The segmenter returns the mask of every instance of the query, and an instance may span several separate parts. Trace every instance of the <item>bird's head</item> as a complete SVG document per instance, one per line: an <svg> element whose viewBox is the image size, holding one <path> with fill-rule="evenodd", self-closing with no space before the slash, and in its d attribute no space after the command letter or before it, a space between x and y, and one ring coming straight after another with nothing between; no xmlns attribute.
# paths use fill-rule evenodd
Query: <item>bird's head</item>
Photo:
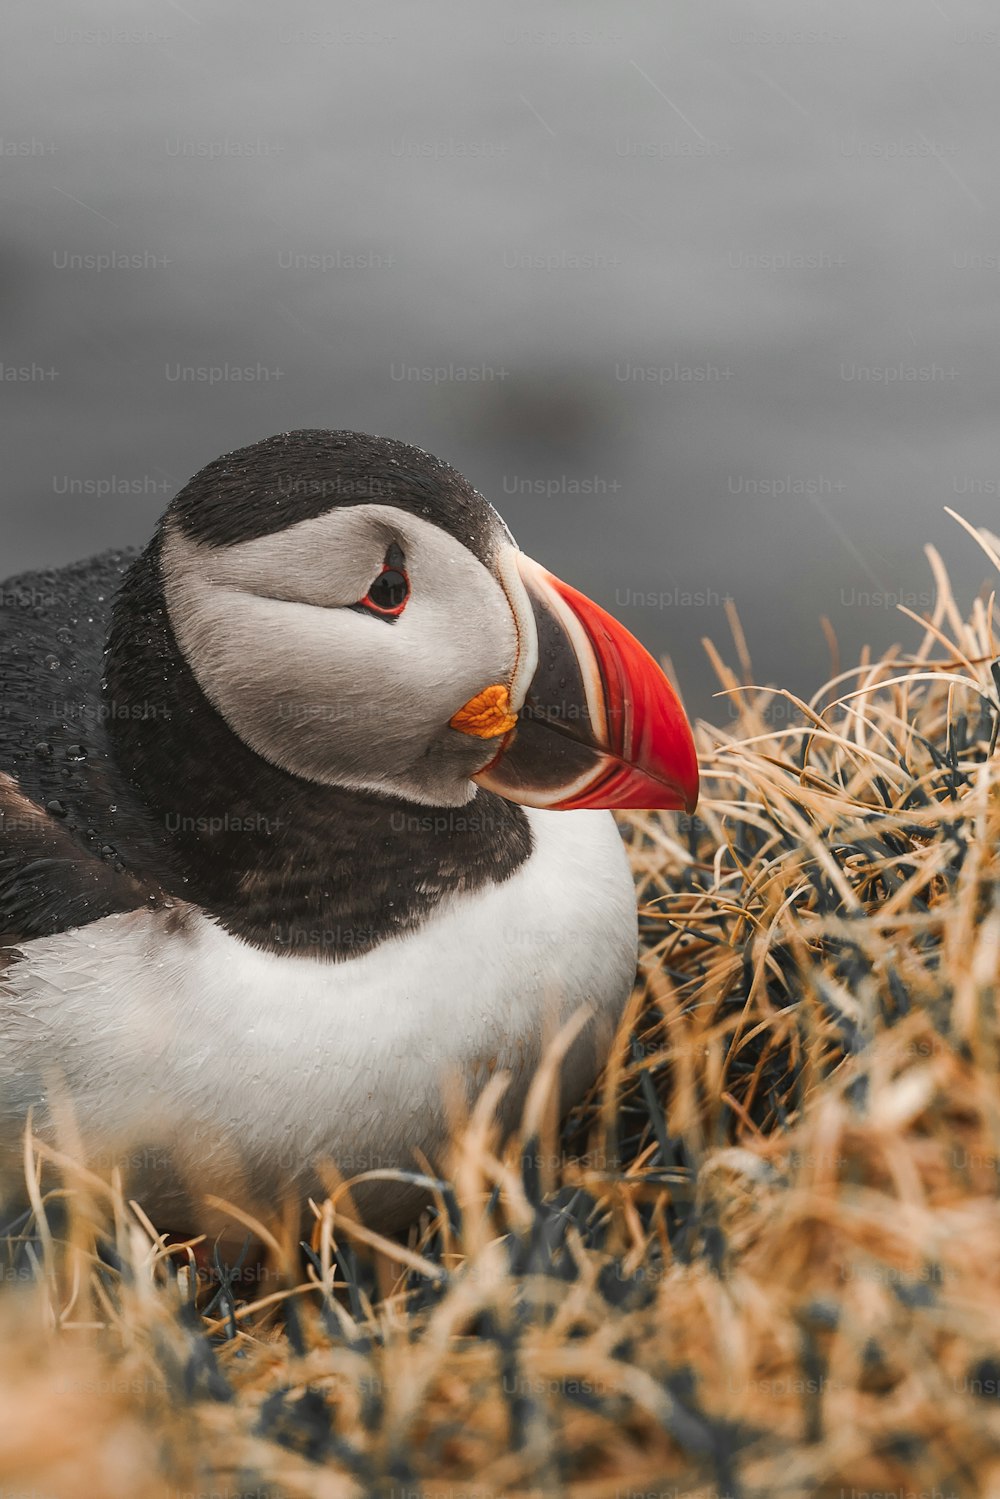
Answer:
<svg viewBox="0 0 1000 1499"><path fill-rule="evenodd" d="M456 471L423 451L403 443L346 432L300 431L271 438L208 464L176 497L163 520L160 547L164 597L176 641L202 691L232 730L263 759L309 782L354 788L435 806L463 806L481 785L515 802L550 808L693 808L698 794L698 767L691 731L675 693L652 656L609 614L520 552L498 514Z"/></svg>

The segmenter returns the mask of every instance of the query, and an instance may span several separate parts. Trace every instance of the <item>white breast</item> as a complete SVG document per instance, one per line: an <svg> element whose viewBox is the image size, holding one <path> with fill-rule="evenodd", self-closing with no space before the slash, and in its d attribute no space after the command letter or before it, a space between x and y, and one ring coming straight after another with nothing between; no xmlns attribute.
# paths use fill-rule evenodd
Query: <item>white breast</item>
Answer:
<svg viewBox="0 0 1000 1499"><path fill-rule="evenodd" d="M458 1078L467 1097L497 1068L512 1074L507 1117L515 1117L545 1036L583 1003L592 1006L597 1021L573 1056L566 1092L576 1097L593 1078L630 991L636 960L635 896L625 853L610 813L556 813L527 809L535 845L531 858L505 883L446 900L420 930L346 962L259 952L192 910L182 923L171 913L135 912L22 946L24 957L0 978L0 1098L8 1147L27 1108L52 1076L65 1079L90 1159L103 1168L124 1157L148 1202L169 1204L178 1177L193 1195L203 1190L244 1202L307 1180L309 1160L328 1157L346 1175L386 1166L413 1167L415 1147L434 1158L448 1135L448 1085ZM365 1197L365 1212L385 1224L405 1216L407 1205L396 1188L381 1188Z"/></svg>

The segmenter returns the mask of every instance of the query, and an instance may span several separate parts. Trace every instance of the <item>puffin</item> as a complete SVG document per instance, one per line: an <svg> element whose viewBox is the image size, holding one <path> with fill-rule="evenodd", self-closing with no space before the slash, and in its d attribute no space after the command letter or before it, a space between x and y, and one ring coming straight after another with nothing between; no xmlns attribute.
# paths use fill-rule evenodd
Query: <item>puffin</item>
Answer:
<svg viewBox="0 0 1000 1499"><path fill-rule="evenodd" d="M223 1227L227 1203L261 1214L291 1194L303 1205L333 1170L351 1183L351 1208L375 1231L402 1231L427 1199L420 1164L441 1162L460 1106L470 1107L494 1075L504 1075L497 1124L512 1129L551 1036L578 1017L559 1075L560 1107L567 1110L595 1080L633 986L637 959L637 897L614 809L694 809L699 771L692 732L679 699L653 656L606 611L523 553L493 506L456 469L414 445L349 431L297 430L270 437L211 461L173 497L147 546L0 583L0 1203L23 1202L23 1132L64 1141L67 1117L85 1164L106 1176L115 1169L158 1228Z"/></svg>

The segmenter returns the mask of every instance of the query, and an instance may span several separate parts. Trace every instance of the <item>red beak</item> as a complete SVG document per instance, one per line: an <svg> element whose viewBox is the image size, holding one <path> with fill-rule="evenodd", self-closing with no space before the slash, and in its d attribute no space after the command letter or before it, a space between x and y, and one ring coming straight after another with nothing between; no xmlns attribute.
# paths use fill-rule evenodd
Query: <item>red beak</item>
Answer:
<svg viewBox="0 0 1000 1499"><path fill-rule="evenodd" d="M651 655L621 624L591 600L519 552L513 558L528 598L537 635L538 661L514 729L505 735L497 756L474 780L512 801L559 810L603 808L695 809L700 778L692 731L674 690Z"/></svg>

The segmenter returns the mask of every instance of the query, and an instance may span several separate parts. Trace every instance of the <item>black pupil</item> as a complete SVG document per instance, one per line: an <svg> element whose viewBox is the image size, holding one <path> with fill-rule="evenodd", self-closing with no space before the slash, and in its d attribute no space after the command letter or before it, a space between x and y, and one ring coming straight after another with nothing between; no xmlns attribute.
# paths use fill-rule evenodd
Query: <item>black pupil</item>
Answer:
<svg viewBox="0 0 1000 1499"><path fill-rule="evenodd" d="M369 591L369 597L372 604L379 609L388 610L399 608L407 598L408 584L405 575L397 569L387 568L374 580Z"/></svg>

